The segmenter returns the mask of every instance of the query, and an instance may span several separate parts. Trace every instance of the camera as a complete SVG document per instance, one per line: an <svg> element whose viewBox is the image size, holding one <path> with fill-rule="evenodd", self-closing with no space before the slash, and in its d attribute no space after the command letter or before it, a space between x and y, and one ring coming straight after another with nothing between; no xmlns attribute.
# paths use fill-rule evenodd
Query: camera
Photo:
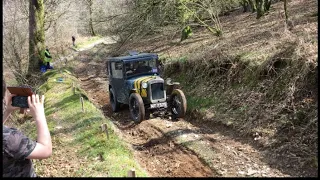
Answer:
<svg viewBox="0 0 320 180"><path fill-rule="evenodd" d="M12 106L16 107L25 108L29 108L28 103L28 96L16 96L12 97Z"/></svg>
<svg viewBox="0 0 320 180"><path fill-rule="evenodd" d="M29 87L7 87L11 94L15 94L17 96L13 96L12 99L12 103L11 105L15 107L25 108L29 108L28 103L28 96L31 96L33 93L32 89Z"/></svg>

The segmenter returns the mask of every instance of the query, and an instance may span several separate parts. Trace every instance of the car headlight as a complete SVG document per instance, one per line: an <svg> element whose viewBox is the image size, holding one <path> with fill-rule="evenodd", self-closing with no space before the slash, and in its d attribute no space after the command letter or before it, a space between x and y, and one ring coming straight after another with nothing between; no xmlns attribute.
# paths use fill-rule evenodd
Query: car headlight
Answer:
<svg viewBox="0 0 320 180"><path fill-rule="evenodd" d="M147 88L148 84L145 82L142 83L142 88Z"/></svg>

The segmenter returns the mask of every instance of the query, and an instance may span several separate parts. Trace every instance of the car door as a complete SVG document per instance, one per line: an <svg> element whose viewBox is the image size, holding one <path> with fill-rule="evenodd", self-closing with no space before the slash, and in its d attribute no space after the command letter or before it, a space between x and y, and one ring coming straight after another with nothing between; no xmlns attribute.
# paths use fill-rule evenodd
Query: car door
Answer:
<svg viewBox="0 0 320 180"><path fill-rule="evenodd" d="M110 66L111 74L111 81L113 82L110 82L112 86L116 97L118 102L123 103L125 103L126 96L125 93L126 92L124 82L125 82L124 79L123 62L121 61L117 61L115 62L111 62Z"/></svg>

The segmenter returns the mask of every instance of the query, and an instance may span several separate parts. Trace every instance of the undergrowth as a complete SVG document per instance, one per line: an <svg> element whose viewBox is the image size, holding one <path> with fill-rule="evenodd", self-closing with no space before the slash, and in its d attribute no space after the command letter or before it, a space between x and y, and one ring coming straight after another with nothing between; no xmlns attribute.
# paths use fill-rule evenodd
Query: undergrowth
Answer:
<svg viewBox="0 0 320 180"><path fill-rule="evenodd" d="M293 39L293 40L282 43L278 51L268 57L260 63L252 63L248 60L251 53L241 53L238 55L228 55L217 49L213 49L207 53L199 54L195 54L194 56L174 59L166 59L165 70L164 77L170 77L181 83L181 87L184 91L186 95L188 103L187 113L191 115L196 113L195 117L203 117L197 119L205 119L232 127L239 135L250 136L258 134L258 143L268 150L269 155L277 159L281 159L283 166L287 166L296 169L296 174L300 174L315 176L318 167L317 158L318 160L317 151L318 142L317 129L318 125L317 120L317 100L318 96L317 75L317 63L313 61L309 61L301 49L303 44L299 43L299 39ZM209 111L213 113L215 117L206 117ZM304 172L300 171L302 167Z"/></svg>

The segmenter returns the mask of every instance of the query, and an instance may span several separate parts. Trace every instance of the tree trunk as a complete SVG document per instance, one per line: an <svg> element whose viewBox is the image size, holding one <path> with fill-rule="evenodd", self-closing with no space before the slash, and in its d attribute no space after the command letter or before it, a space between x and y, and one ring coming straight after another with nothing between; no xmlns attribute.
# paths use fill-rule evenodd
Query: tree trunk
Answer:
<svg viewBox="0 0 320 180"><path fill-rule="evenodd" d="M285 16L286 24L288 24L288 20L287 7L287 0L282 1L284 2L284 8Z"/></svg>
<svg viewBox="0 0 320 180"><path fill-rule="evenodd" d="M268 12L270 9L272 0L265 0L264 7L265 12Z"/></svg>
<svg viewBox="0 0 320 180"><path fill-rule="evenodd" d="M248 0L243 0L239 3L241 4L243 8L243 12L247 12L249 8Z"/></svg>
<svg viewBox="0 0 320 180"><path fill-rule="evenodd" d="M249 6L251 10L252 13L256 12L256 6L253 0L248 0L249 4Z"/></svg>
<svg viewBox="0 0 320 180"><path fill-rule="evenodd" d="M31 75L40 71L39 66L39 61L43 60L44 58L44 54L40 52L43 52L45 48L45 44L44 23L44 4L43 0L30 0L29 3L29 63L27 76L30 77Z"/></svg>
<svg viewBox="0 0 320 180"><path fill-rule="evenodd" d="M89 5L89 24L90 32L92 36L96 36L96 34L93 27L92 12L92 7L93 3L92 0L90 0L88 1Z"/></svg>
<svg viewBox="0 0 320 180"><path fill-rule="evenodd" d="M256 19L257 18L258 19L263 16L265 12L264 9L264 0L256 0L257 15Z"/></svg>

